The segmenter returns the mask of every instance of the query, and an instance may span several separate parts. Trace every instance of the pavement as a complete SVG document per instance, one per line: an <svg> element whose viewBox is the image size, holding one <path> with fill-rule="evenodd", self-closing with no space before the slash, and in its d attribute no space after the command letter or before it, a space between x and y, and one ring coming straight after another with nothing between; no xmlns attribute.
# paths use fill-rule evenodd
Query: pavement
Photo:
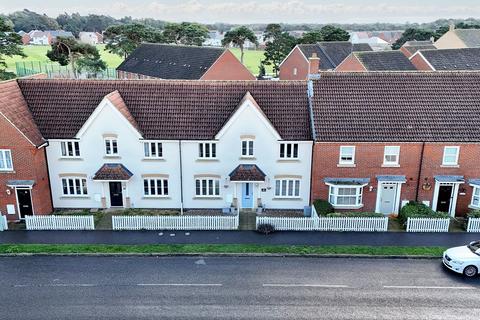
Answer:
<svg viewBox="0 0 480 320"><path fill-rule="evenodd" d="M358 245L381 246L452 246L463 245L471 241L480 239L480 233L417 233L395 232L276 232L267 236L253 231L5 231L0 233L0 243L12 243L67 244L192 244L196 243L203 244L253 244L276 245Z"/></svg>
<svg viewBox="0 0 480 320"><path fill-rule="evenodd" d="M480 278L468 280L443 268L440 260L390 260L307 258L192 257L1 257L0 262L0 319L154 319L397 319L478 319L480 312Z"/></svg>

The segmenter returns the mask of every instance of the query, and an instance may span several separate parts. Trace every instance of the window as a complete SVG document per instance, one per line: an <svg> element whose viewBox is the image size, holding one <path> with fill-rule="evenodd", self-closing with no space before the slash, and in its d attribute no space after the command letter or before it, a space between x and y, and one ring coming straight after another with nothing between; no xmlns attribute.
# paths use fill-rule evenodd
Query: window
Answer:
<svg viewBox="0 0 480 320"><path fill-rule="evenodd" d="M282 180L275 180L275 196L278 197L292 198L299 197L300 195L300 180L299 180L280 179Z"/></svg>
<svg viewBox="0 0 480 320"><path fill-rule="evenodd" d="M74 196L79 196L86 195L88 194L87 189L87 185L86 178L77 178L71 177L73 178L62 178L63 194L63 195Z"/></svg>
<svg viewBox="0 0 480 320"><path fill-rule="evenodd" d="M400 147L398 146L385 146L384 151L384 160L383 164L386 165L398 165L399 163L399 157Z"/></svg>
<svg viewBox="0 0 480 320"><path fill-rule="evenodd" d="M80 157L79 141L62 141L61 144L61 153L62 157Z"/></svg>
<svg viewBox="0 0 480 320"><path fill-rule="evenodd" d="M199 158L216 158L216 143L199 143Z"/></svg>
<svg viewBox="0 0 480 320"><path fill-rule="evenodd" d="M9 150L3 149L5 150L0 150L0 171L12 171L13 169L12 159L11 150Z"/></svg>
<svg viewBox="0 0 480 320"><path fill-rule="evenodd" d="M241 153L243 157L253 157L254 155L254 141L249 139L247 140L243 140L241 141L242 149Z"/></svg>
<svg viewBox="0 0 480 320"><path fill-rule="evenodd" d="M117 139L113 138L108 138L106 139L105 140L105 154L108 156L113 156L118 155L118 144Z"/></svg>
<svg viewBox="0 0 480 320"><path fill-rule="evenodd" d="M337 186L329 186L329 201L332 205L337 206L354 207L362 205L362 198L363 186L343 186L341 187Z"/></svg>
<svg viewBox="0 0 480 320"><path fill-rule="evenodd" d="M293 68L293 75L297 75L297 68Z"/></svg>
<svg viewBox="0 0 480 320"><path fill-rule="evenodd" d="M341 146L340 149L339 164L354 164L355 162L355 147L353 146Z"/></svg>
<svg viewBox="0 0 480 320"><path fill-rule="evenodd" d="M145 158L162 158L163 156L163 150L162 143L160 142L144 142L144 152Z"/></svg>
<svg viewBox="0 0 480 320"><path fill-rule="evenodd" d="M458 163L459 147L450 147L448 146L444 148L443 161L442 165L457 165Z"/></svg>
<svg viewBox="0 0 480 320"><path fill-rule="evenodd" d="M474 186L473 189L472 199L471 203L471 207L480 208L480 187L476 186Z"/></svg>
<svg viewBox="0 0 480 320"><path fill-rule="evenodd" d="M196 196L208 197L219 196L220 194L220 180L218 179L203 178L201 179L196 179Z"/></svg>
<svg viewBox="0 0 480 320"><path fill-rule="evenodd" d="M168 196L168 179L144 179L144 195L147 196Z"/></svg>
<svg viewBox="0 0 480 320"><path fill-rule="evenodd" d="M298 144L296 143L281 143L280 146L280 158L283 159L298 159Z"/></svg>

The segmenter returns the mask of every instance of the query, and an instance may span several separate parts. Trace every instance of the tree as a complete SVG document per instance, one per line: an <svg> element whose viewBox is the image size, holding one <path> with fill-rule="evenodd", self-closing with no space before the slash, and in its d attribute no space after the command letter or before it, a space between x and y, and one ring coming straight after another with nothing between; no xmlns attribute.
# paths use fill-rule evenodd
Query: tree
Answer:
<svg viewBox="0 0 480 320"><path fill-rule="evenodd" d="M151 28L141 24L133 23L135 24L119 25L111 26L106 29L104 33L104 40L106 44L105 50L125 58L139 46L143 42L160 43L164 42L161 32L157 29Z"/></svg>
<svg viewBox="0 0 480 320"><path fill-rule="evenodd" d="M247 40L253 43L257 44L257 38L252 30L245 26L241 26L237 28L229 31L225 33L224 38L222 41L222 46L227 46L231 44L240 48L241 54L240 58L242 64L243 63L244 57L244 45Z"/></svg>
<svg viewBox="0 0 480 320"><path fill-rule="evenodd" d="M320 29L320 33L322 38L322 41L348 41L350 37L349 33L343 29L332 25L326 25Z"/></svg>
<svg viewBox="0 0 480 320"><path fill-rule="evenodd" d="M6 71L7 66L3 57L4 55L11 57L15 55L26 57L20 45L22 44L21 37L13 31L13 27L6 22L5 18L0 16L0 76L0 80L5 80L13 78L16 76L14 73Z"/></svg>
<svg viewBox="0 0 480 320"><path fill-rule="evenodd" d="M392 49L398 50L401 46L402 47L405 42L415 40L421 41L430 40L432 37L435 38L436 34L435 32L431 30L412 28L409 28L404 31L404 32L400 38L392 45Z"/></svg>
<svg viewBox="0 0 480 320"><path fill-rule="evenodd" d="M47 57L52 61L58 62L61 66L71 65L72 71L75 78L77 77L77 71L86 71L91 74L95 74L106 69L106 65L104 61L102 61L97 48L91 45L77 42L77 40L73 38L57 37L56 41L51 45L51 49L47 53Z"/></svg>
<svg viewBox="0 0 480 320"><path fill-rule="evenodd" d="M194 23L182 22L181 24L175 23L169 23L165 25L163 33L163 37L167 43L171 43L187 45L192 45L201 46L208 37L208 29L204 26L198 23Z"/></svg>
<svg viewBox="0 0 480 320"><path fill-rule="evenodd" d="M28 32L35 29L42 30L54 30L59 29L59 25L55 19L49 17L44 14L42 15L26 9L22 11L18 11L8 15L8 17L14 24L14 28L17 32L22 30Z"/></svg>
<svg viewBox="0 0 480 320"><path fill-rule="evenodd" d="M302 36L298 41L299 44L314 44L318 42L320 42L324 40L323 35L320 30L315 30L304 33Z"/></svg>
<svg viewBox="0 0 480 320"><path fill-rule="evenodd" d="M264 55L265 57L262 63L266 65L272 65L276 76L278 76L279 66L296 44L296 39L287 32L282 30L281 26L278 24L269 24L265 30L264 39L266 42L266 46Z"/></svg>
<svg viewBox="0 0 480 320"><path fill-rule="evenodd" d="M262 80L266 74L266 70L265 65L261 62L259 66L259 73L257 77L258 80Z"/></svg>

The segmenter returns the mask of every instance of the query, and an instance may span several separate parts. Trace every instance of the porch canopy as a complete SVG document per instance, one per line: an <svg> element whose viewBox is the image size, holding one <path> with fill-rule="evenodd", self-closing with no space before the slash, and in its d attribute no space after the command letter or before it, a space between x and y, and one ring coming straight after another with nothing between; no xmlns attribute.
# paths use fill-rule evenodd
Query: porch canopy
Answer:
<svg viewBox="0 0 480 320"><path fill-rule="evenodd" d="M33 180L7 180L7 187L15 188L18 187L25 187L32 188L35 183L35 181Z"/></svg>
<svg viewBox="0 0 480 320"><path fill-rule="evenodd" d="M439 175L434 177L437 182L444 183L464 183L465 181L463 176L449 175Z"/></svg>
<svg viewBox="0 0 480 320"><path fill-rule="evenodd" d="M406 181L406 177L403 175L377 175L376 177L378 182L394 182L405 183Z"/></svg>
<svg viewBox="0 0 480 320"><path fill-rule="evenodd" d="M264 182L266 176L264 172L256 165L252 164L241 164L234 169L229 175L231 181L241 182L245 181L258 182Z"/></svg>
<svg viewBox="0 0 480 320"><path fill-rule="evenodd" d="M333 185L345 185L352 186L356 185L361 186L367 185L370 181L370 179L368 178L328 178L328 177L323 179L326 184Z"/></svg>
<svg viewBox="0 0 480 320"><path fill-rule="evenodd" d="M468 179L470 180L468 181L470 185L479 186L480 188L480 178L476 178L472 179Z"/></svg>
<svg viewBox="0 0 480 320"><path fill-rule="evenodd" d="M115 181L128 181L133 175L133 173L127 169L124 165L116 163L109 163L103 165L95 174L92 180Z"/></svg>

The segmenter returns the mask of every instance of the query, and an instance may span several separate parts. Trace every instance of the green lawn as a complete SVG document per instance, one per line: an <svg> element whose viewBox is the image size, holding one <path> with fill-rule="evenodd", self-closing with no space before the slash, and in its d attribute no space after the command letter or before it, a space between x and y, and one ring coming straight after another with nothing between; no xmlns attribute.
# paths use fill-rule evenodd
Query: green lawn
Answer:
<svg viewBox="0 0 480 320"><path fill-rule="evenodd" d="M247 68L256 76L258 75L260 62L264 59L264 51L260 50L245 50L244 53L244 63ZM237 58L240 59L241 52L240 49L236 48L231 48L230 50L234 53ZM271 66L266 66L266 72L269 73L273 73L273 70Z"/></svg>

